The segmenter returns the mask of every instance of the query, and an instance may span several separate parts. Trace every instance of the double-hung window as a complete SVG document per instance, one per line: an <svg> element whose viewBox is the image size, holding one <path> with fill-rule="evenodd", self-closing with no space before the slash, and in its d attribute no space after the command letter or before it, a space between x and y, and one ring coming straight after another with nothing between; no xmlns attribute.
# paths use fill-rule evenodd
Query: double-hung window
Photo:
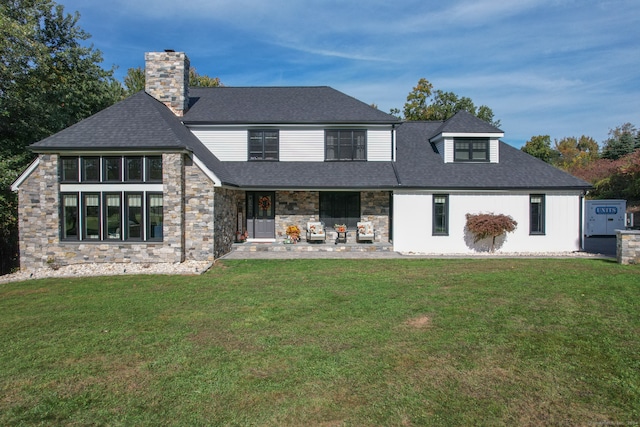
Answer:
<svg viewBox="0 0 640 427"><path fill-rule="evenodd" d="M367 159L367 134L366 130L327 130L325 133L325 159L328 161L348 161L361 160L363 161Z"/></svg>
<svg viewBox="0 0 640 427"><path fill-rule="evenodd" d="M433 194L433 216L432 235L448 235L449 223L449 196L444 194Z"/></svg>
<svg viewBox="0 0 640 427"><path fill-rule="evenodd" d="M530 235L545 235L545 196L540 194L531 194L530 197Z"/></svg>
<svg viewBox="0 0 640 427"><path fill-rule="evenodd" d="M489 140L485 138L454 138L454 162L489 162Z"/></svg>
<svg viewBox="0 0 640 427"><path fill-rule="evenodd" d="M248 159L252 161L255 160L262 160L275 161L279 160L279 134L278 130L249 130L249 148Z"/></svg>

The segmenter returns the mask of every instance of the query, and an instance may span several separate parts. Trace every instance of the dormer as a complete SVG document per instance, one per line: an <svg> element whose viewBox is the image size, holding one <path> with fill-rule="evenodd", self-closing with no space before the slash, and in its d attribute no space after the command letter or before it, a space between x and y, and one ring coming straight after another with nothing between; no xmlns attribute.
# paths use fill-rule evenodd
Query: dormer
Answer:
<svg viewBox="0 0 640 427"><path fill-rule="evenodd" d="M499 140L505 135L500 129L474 116L466 111L460 111L444 122L429 141L446 163L499 163Z"/></svg>

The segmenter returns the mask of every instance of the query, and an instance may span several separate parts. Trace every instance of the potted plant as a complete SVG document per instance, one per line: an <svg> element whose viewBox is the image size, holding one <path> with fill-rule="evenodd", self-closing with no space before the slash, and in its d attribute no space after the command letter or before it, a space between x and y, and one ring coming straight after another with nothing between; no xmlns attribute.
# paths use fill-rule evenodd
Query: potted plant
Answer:
<svg viewBox="0 0 640 427"><path fill-rule="evenodd" d="M299 240L300 234L301 232L299 227L295 225L292 225L287 227L286 232L287 235L289 240L293 243L297 243Z"/></svg>
<svg viewBox="0 0 640 427"><path fill-rule="evenodd" d="M346 232L346 225L344 224L335 224L334 227L337 232Z"/></svg>

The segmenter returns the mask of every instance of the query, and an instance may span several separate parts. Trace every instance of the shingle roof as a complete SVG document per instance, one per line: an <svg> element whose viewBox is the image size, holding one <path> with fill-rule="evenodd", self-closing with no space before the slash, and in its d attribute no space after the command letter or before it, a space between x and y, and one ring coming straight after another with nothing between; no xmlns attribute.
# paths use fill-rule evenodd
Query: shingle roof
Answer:
<svg viewBox="0 0 640 427"><path fill-rule="evenodd" d="M353 188L364 189L370 188L381 189L390 189L398 185L392 162L223 162L233 176L233 180L241 187L248 188L315 189L349 189Z"/></svg>
<svg viewBox="0 0 640 427"><path fill-rule="evenodd" d="M461 110L453 116L442 123L439 129L433 134L436 136L442 133L498 133L503 134L504 132L498 128L487 122L478 118L465 110Z"/></svg>
<svg viewBox="0 0 640 427"><path fill-rule="evenodd" d="M190 88L190 108L182 119L186 123L218 123L233 124L274 123L376 123L387 124L400 122L396 118L332 88L325 87L228 87L206 88Z"/></svg>
<svg viewBox="0 0 640 427"><path fill-rule="evenodd" d="M166 106L144 92L140 92L107 108L43 140L31 145L34 152L77 150L119 150L124 152L138 150L191 150L224 183L231 183L231 178L223 164L196 138Z"/></svg>
<svg viewBox="0 0 640 427"><path fill-rule="evenodd" d="M589 189L590 184L502 142L499 147L499 163L445 163L440 155L434 151L429 139L441 132L438 122L405 122L397 130L398 149L397 156L397 166L400 182L400 187L436 189Z"/></svg>

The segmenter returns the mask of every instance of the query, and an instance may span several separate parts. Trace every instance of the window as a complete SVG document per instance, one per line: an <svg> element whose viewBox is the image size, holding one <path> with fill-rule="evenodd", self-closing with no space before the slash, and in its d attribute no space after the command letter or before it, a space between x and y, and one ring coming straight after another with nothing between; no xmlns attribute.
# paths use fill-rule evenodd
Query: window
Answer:
<svg viewBox="0 0 640 427"><path fill-rule="evenodd" d="M106 231L105 240L121 240L122 226L121 193L109 193L104 195L105 215L104 214L105 222L104 228Z"/></svg>
<svg viewBox="0 0 640 427"><path fill-rule="evenodd" d="M125 157L125 181L130 182L141 182L143 179L143 157Z"/></svg>
<svg viewBox="0 0 640 427"><path fill-rule="evenodd" d="M489 143L488 139L458 138L454 138L454 161L459 162L489 162Z"/></svg>
<svg viewBox="0 0 640 427"><path fill-rule="evenodd" d="M349 161L356 160L366 160L367 155L366 150L367 145L366 138L366 130L327 130L325 134L325 160L338 160Z"/></svg>
<svg viewBox="0 0 640 427"><path fill-rule="evenodd" d="M163 195L160 193L148 193L148 217L149 229L147 233L148 240L161 240L163 236Z"/></svg>
<svg viewBox="0 0 640 427"><path fill-rule="evenodd" d="M448 195L433 194L433 235L448 235L448 227L449 223L448 218L449 214L448 199Z"/></svg>
<svg viewBox="0 0 640 427"><path fill-rule="evenodd" d="M355 228L360 220L360 192L320 192L320 220L324 222L329 228L336 224L345 224L350 228Z"/></svg>
<svg viewBox="0 0 640 427"><path fill-rule="evenodd" d="M251 130L249 133L249 153L248 160L268 160L277 161L279 158L279 132L276 130Z"/></svg>
<svg viewBox="0 0 640 427"><path fill-rule="evenodd" d="M84 182L100 182L100 157L82 157L82 175L81 180Z"/></svg>
<svg viewBox="0 0 640 427"><path fill-rule="evenodd" d="M162 156L152 156L146 158L146 182L162 182Z"/></svg>
<svg viewBox="0 0 640 427"><path fill-rule="evenodd" d="M126 193L125 198L125 233L124 240L142 240L143 236L142 231L144 228L142 205L142 200L143 196L142 193Z"/></svg>
<svg viewBox="0 0 640 427"><path fill-rule="evenodd" d="M545 235L545 195L530 195L530 235Z"/></svg>
<svg viewBox="0 0 640 427"><path fill-rule="evenodd" d="M78 182L79 178L78 157L61 157L60 180L63 182Z"/></svg>
<svg viewBox="0 0 640 427"><path fill-rule="evenodd" d="M103 157L103 172L104 174L103 181L109 181L122 182L122 157Z"/></svg>
<svg viewBox="0 0 640 427"><path fill-rule="evenodd" d="M62 240L79 240L78 229L78 220L79 216L78 205L78 194L63 194L61 206L62 206Z"/></svg>
<svg viewBox="0 0 640 427"><path fill-rule="evenodd" d="M82 222L84 225L82 238L90 240L100 240L100 195L91 193L92 194L85 193L83 196L83 209Z"/></svg>

